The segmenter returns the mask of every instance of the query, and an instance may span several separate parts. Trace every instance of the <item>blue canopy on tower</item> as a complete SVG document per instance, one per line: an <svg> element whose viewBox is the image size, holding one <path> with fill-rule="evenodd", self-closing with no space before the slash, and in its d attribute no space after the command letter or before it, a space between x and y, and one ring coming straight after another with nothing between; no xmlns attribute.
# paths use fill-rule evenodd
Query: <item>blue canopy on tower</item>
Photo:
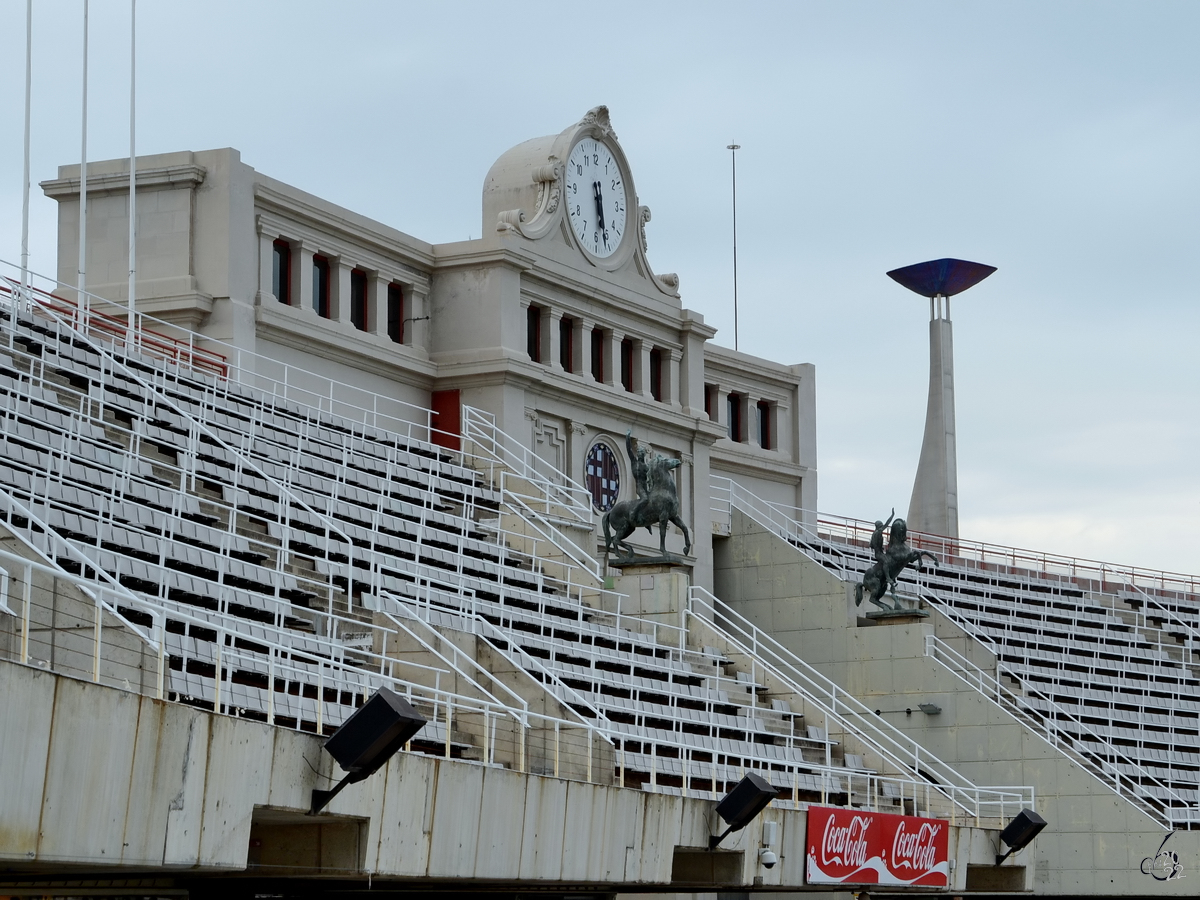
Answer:
<svg viewBox="0 0 1200 900"><path fill-rule="evenodd" d="M945 258L916 264L886 272L886 274L904 287L925 297L944 296L949 297L969 289L996 271L996 267L952 258Z"/></svg>

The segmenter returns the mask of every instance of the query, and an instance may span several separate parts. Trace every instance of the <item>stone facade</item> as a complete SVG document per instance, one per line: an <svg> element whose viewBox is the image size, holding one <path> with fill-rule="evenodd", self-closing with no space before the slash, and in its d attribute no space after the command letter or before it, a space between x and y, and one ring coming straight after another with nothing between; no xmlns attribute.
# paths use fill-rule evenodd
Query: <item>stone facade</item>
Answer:
<svg viewBox="0 0 1200 900"><path fill-rule="evenodd" d="M694 573L697 585L711 586L709 474L728 474L769 500L816 509L815 377L812 365L789 366L712 346L715 330L684 305L679 276L653 272L645 238L650 209L640 204L629 165L602 106L559 134L524 142L501 155L484 178L483 229L479 240L432 245L258 173L232 149L152 155L138 159L138 310L194 330L225 354L243 352L278 360L413 406L413 418L423 420L436 392L456 392L460 403L495 414L498 426L537 456L542 471L583 484L588 453L599 442L611 450L621 477L620 500L634 496L623 440L627 428L656 452L682 460L677 476L683 517L695 536ZM565 161L578 143L599 140L619 164L628 206L627 229L614 253L600 259L584 250L567 211ZM88 164L88 290L113 302L119 317L127 301L128 162L118 160ZM66 165L42 188L60 203L59 278L65 296L72 296L78 252L79 168ZM682 535L671 530L667 549L682 552ZM389 320L389 306L398 296L402 312ZM736 434L728 419L736 408Z"/></svg>

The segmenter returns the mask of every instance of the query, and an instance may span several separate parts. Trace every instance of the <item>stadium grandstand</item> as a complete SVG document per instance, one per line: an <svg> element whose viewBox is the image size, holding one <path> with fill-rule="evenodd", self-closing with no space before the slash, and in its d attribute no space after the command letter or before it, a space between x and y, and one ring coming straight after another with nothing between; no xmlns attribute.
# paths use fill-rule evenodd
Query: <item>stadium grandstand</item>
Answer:
<svg viewBox="0 0 1200 900"><path fill-rule="evenodd" d="M611 896L813 891L967 895L1184 896L1200 843L1200 702L1194 697L1197 584L1188 578L918 533L908 539L937 560L900 577L897 609L867 612L854 589L873 563L871 524L817 514L814 372L709 345L715 332L682 304L679 277L653 273L630 166L601 106L559 134L522 143L499 158L484 181L482 238L434 246L259 174L230 150L166 154L137 160L137 296L126 290L129 161L109 161L64 168L42 188L60 203L59 273L51 279L8 272L0 286L0 765L0 896L308 896L365 891ZM314 796L343 778L324 741L383 691L401 697L424 723L378 771L338 792L316 816ZM635 534L632 561L606 550L601 516L636 493L632 443L672 462L682 519L694 537ZM573 168L608 167L585 183L595 206L571 206ZM743 790L768 783L752 819L729 816ZM593 239L585 217L608 210L612 235Z"/></svg>

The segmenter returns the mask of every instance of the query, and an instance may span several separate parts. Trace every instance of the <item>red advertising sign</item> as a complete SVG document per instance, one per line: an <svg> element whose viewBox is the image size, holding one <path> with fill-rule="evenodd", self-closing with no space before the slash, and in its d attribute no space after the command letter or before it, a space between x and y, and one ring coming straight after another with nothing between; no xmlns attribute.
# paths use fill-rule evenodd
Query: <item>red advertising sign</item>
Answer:
<svg viewBox="0 0 1200 900"><path fill-rule="evenodd" d="M949 887L948 823L942 820L845 809L810 807L807 816L807 883L812 884L873 884L897 886L915 885L933 887Z"/></svg>

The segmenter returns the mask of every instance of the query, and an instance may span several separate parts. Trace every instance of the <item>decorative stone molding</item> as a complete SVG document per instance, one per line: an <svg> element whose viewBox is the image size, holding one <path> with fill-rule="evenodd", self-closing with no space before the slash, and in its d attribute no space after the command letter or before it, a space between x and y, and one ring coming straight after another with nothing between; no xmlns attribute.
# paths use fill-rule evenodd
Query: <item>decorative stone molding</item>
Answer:
<svg viewBox="0 0 1200 900"><path fill-rule="evenodd" d="M588 429L585 424L573 421L570 424L570 428L572 433L580 435L586 434Z"/></svg>
<svg viewBox="0 0 1200 900"><path fill-rule="evenodd" d="M136 189L140 191L199 186L204 180L208 171L203 166L192 164L156 168L138 169L136 173ZM129 173L125 171L100 175L88 175L88 196L110 193L128 193ZM80 177L47 180L40 183L46 195L54 199L78 194L80 189Z"/></svg>
<svg viewBox="0 0 1200 900"><path fill-rule="evenodd" d="M519 234L522 230L521 225L525 220L525 214L523 209L514 209L500 212L498 216L498 220L496 228L497 232L517 231Z"/></svg>
<svg viewBox="0 0 1200 900"><path fill-rule="evenodd" d="M594 126L603 137L611 138L614 142L618 139L611 125L607 106L601 105L588 111L578 124L582 126Z"/></svg>
<svg viewBox="0 0 1200 900"><path fill-rule="evenodd" d="M672 291L678 291L680 280L678 274L674 273L665 273L656 276L657 280L664 286Z"/></svg>
<svg viewBox="0 0 1200 900"><path fill-rule="evenodd" d="M551 215L557 210L562 191L561 182L562 168L556 155L552 154L548 157L549 163L535 169L532 176L532 181L539 186L538 205L538 214Z"/></svg>
<svg viewBox="0 0 1200 900"><path fill-rule="evenodd" d="M538 411L534 409L526 408L524 411L525 418L533 422L536 426L540 419Z"/></svg>
<svg viewBox="0 0 1200 900"><path fill-rule="evenodd" d="M639 206L638 210L639 230L642 253L644 254L648 252L648 246L645 227L647 223L651 220L651 212L649 206Z"/></svg>
<svg viewBox="0 0 1200 900"><path fill-rule="evenodd" d="M685 464L691 466L694 462L694 455L687 453L681 453L680 456L681 462Z"/></svg>

